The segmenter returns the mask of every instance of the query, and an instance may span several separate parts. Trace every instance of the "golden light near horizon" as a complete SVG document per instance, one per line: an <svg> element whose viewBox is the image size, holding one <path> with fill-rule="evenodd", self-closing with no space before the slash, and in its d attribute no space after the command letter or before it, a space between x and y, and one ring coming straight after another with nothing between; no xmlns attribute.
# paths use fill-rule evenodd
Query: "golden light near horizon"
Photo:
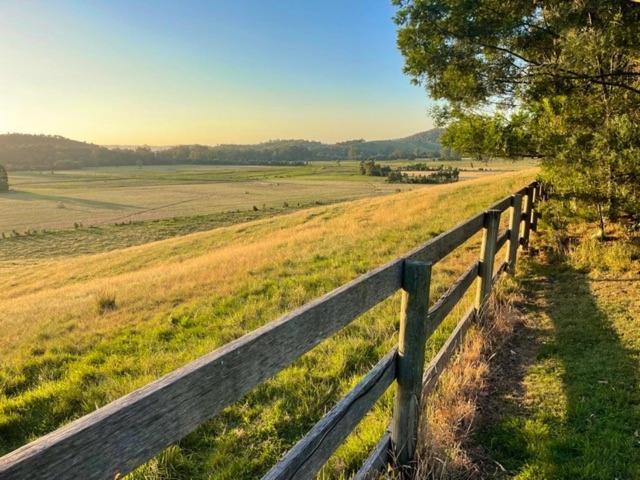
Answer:
<svg viewBox="0 0 640 480"><path fill-rule="evenodd" d="M0 60L5 67L0 79L0 132L56 134L100 144L135 144L172 145L182 143L252 143L279 138L301 138L331 142L356 138L377 139L401 137L430 128L424 91L411 85L401 71L402 61L394 45L395 31L391 21L392 7L382 3L366 7L358 3L345 8L360 21L349 28L349 16L336 19L332 8L316 7L315 21L310 21L308 6L216 5L150 9L121 2L97 5L26 6L20 1L5 6L0 21ZM372 27L379 33L371 39Z"/></svg>

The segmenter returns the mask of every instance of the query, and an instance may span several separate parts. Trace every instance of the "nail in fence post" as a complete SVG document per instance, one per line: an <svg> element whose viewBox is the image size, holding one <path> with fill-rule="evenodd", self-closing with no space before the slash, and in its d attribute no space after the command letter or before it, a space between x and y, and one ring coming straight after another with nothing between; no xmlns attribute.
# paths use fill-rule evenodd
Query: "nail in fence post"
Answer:
<svg viewBox="0 0 640 480"><path fill-rule="evenodd" d="M525 203L523 217L522 243L523 249L526 250L528 249L530 233L531 229L531 222L533 207L533 193L534 187L527 187L526 192Z"/></svg>
<svg viewBox="0 0 640 480"><path fill-rule="evenodd" d="M486 299L491 292L494 262L497 244L497 237L501 211L497 210L490 210L485 212L484 219L483 237L480 256L479 277L475 305L478 312L482 311L482 308Z"/></svg>
<svg viewBox="0 0 640 480"><path fill-rule="evenodd" d="M414 462L421 405L422 377L423 376L426 337L426 320L428 312L431 263L405 260L403 271L403 290L397 365L397 386L391 432L392 448L397 464L401 469L409 467Z"/></svg>
<svg viewBox="0 0 640 480"><path fill-rule="evenodd" d="M509 224L509 245L506 256L506 260L508 265L508 271L512 274L514 274L516 269L517 256L520 234L520 226L522 210L522 194L516 194L511 197L511 204Z"/></svg>

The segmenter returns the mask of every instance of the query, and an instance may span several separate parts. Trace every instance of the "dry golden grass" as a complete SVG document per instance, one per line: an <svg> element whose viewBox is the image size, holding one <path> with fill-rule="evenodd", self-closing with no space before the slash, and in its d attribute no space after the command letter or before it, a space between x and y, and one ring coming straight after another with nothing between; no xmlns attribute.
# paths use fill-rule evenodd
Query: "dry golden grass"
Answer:
<svg viewBox="0 0 640 480"><path fill-rule="evenodd" d="M11 193L0 195L0 233L13 234L13 229L20 233L30 230L73 228L75 222L86 226L110 224L129 220L137 221L217 213L268 207L278 207L287 201L290 205L342 201L392 193L399 188L403 190L415 188L409 185L397 185L386 183L383 178L362 177L358 172L357 162L349 161L339 165L334 162L315 162L308 166L193 166L195 165L94 168L58 172L54 175L38 172L21 172L10 175Z"/></svg>
<svg viewBox="0 0 640 480"><path fill-rule="evenodd" d="M355 249L366 241L413 229L421 222L427 222L435 216L432 228L437 229L445 222L451 225L453 220L462 220L471 213L466 209L452 214L450 218L439 218L429 210L442 197L466 187L469 191L502 180L510 180L519 185L532 176L532 170L495 176L491 178L406 192L388 197L369 199L307 210L277 218L263 220L185 236L102 254L33 263L5 262L0 266L1 277L0 322L3 334L0 338L0 358L7 361L24 346L41 342L43 334L57 337L71 331L76 336L91 332L103 334L107 331L147 319L155 313L211 295L229 295L254 272L315 255L330 255L334 249L346 250ZM105 315L96 313L95 300L103 291L111 291L118 299L118 309ZM403 251L387 245L384 251L372 252L373 265Z"/></svg>
<svg viewBox="0 0 640 480"><path fill-rule="evenodd" d="M512 333L515 326L520 320L520 316L513 303L518 299L515 280L504 277L494 290L481 324L473 327L467 334L460 350L441 377L437 389L425 402L424 416L421 427L421 443L416 478L425 479L461 479L476 478L479 473L476 456L470 450L472 446L471 438L478 406L478 397L485 393L490 358L502 342Z"/></svg>
<svg viewBox="0 0 640 480"><path fill-rule="evenodd" d="M473 215L532 180L535 169L395 194L390 196L327 206L105 253L77 257L0 263L0 388L0 451L6 452L120 396L403 253ZM261 476L289 448L396 343L399 295L394 295L336 334L174 447L138 471L133 478L154 478L154 466L177 473L171 478L255 478ZM389 391L323 470L327 478L342 478L357 469L367 452L374 445L389 421L393 392ZM476 237L436 266L432 283L433 302L479 255ZM431 357L448 335L463 306L458 307L429 340L427 356Z"/></svg>

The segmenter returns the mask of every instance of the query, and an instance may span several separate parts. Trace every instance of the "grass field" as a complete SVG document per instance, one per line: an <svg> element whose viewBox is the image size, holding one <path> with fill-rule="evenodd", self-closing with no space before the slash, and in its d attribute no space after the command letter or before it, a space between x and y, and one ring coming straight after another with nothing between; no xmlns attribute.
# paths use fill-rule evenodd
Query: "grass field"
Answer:
<svg viewBox="0 0 640 480"><path fill-rule="evenodd" d="M529 182L536 170L526 170L379 197L314 208L104 253L55 258L33 257L0 261L0 439L0 451L6 452L112 400L306 302L427 240ZM140 478L253 478L265 472L298 438L394 344L399 305L395 296L316 348L266 384L135 473ZM388 423L392 396L388 394L330 462L324 473L332 479L355 469ZM477 238L435 269L434 298L478 256ZM450 318L428 344L431 355L445 338L454 318Z"/></svg>
<svg viewBox="0 0 640 480"><path fill-rule="evenodd" d="M591 479L600 480L640 478L640 386L638 374L640 363L640 240L618 232L613 239L603 243L591 238L596 228L582 226L573 231L574 244L567 255L543 254L523 262L520 275L525 322L502 356L490 396L493 400L482 409L490 414L484 420L477 439L493 461L490 466L496 478L551 480ZM536 239L537 247L550 246L550 241Z"/></svg>
<svg viewBox="0 0 640 480"><path fill-rule="evenodd" d="M27 235L12 235L1 240L0 260L17 260L42 259L104 252L119 249L220 227L256 220L315 206L315 202L311 204L299 204L288 206L243 210L142 221L131 221L115 224L108 224L100 226L83 226L78 228L33 232Z"/></svg>
<svg viewBox="0 0 640 480"><path fill-rule="evenodd" d="M281 207L286 203L292 205L345 200L393 192L398 188L378 180L347 173L346 168L333 165L309 167L202 167L196 166L180 167L126 167L55 172L55 174L21 173L11 176L12 192L3 195L0 201L0 230L5 232L50 229L73 228L75 224L94 226L125 222L248 210Z"/></svg>
<svg viewBox="0 0 640 480"><path fill-rule="evenodd" d="M102 168L54 172L18 172L10 174L11 193L0 194L0 232L10 235L36 231L67 229L80 225L87 227L118 223L199 215L230 214L259 210L302 207L317 203L328 203L392 193L417 187L410 185L386 184L383 178L359 175L356 161L344 161L339 164L332 162L314 162L307 166L292 167L244 166L162 166ZM466 162L449 162L470 169L460 177L465 179L521 168L522 164L503 162L492 163L490 171L479 171L484 165L476 165L472 170Z"/></svg>

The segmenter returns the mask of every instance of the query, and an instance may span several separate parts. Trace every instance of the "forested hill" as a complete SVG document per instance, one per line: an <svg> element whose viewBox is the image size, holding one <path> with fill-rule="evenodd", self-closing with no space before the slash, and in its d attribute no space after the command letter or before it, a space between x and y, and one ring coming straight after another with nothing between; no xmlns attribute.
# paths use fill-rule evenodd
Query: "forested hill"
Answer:
<svg viewBox="0 0 640 480"><path fill-rule="evenodd" d="M363 159L385 159L427 157L438 158L441 154L439 140L441 129L434 129L400 139L373 141L355 140L331 144L302 140L276 140L253 145L220 145L216 146L184 145L160 149L152 149L147 147L127 148L108 147L72 140L58 136L20 134L14 133L0 135L0 163L10 170L46 170L69 169L96 166L179 164L259 164L294 165L316 160ZM449 151L444 156L451 156Z"/></svg>

